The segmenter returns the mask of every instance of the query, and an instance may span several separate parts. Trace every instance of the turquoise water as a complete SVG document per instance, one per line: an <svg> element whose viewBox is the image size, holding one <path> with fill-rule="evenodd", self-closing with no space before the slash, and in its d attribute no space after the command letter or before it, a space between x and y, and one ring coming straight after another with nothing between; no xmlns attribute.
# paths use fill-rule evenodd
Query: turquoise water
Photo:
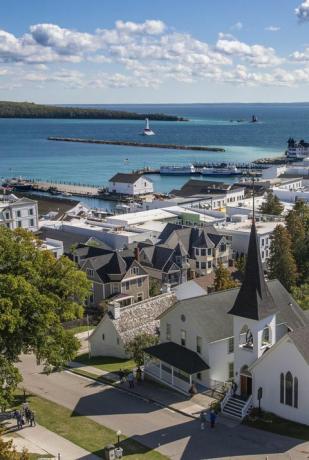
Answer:
<svg viewBox="0 0 309 460"><path fill-rule="evenodd" d="M279 104L275 105L259 104L198 104L196 105L129 105L105 106L110 108L132 110L142 113L149 112L162 112L188 117L190 122L152 122L151 126L156 133L156 137L146 138L139 135L144 125L143 121L81 120L62 120L0 119L0 157L1 177L18 176L41 179L59 180L85 184L104 185L112 175L119 171L130 171L144 166L157 167L163 164L186 164L197 161L251 161L257 158L275 156L284 153L288 136L309 139L309 104ZM117 146L54 142L46 140L48 136L85 137L101 139L122 140L216 146L224 147L226 151L222 153L140 148ZM153 176L156 191L166 192L183 184L188 179L184 177L165 177ZM248 123L253 113L258 117L259 123ZM235 121L239 119L246 120L240 124Z"/></svg>

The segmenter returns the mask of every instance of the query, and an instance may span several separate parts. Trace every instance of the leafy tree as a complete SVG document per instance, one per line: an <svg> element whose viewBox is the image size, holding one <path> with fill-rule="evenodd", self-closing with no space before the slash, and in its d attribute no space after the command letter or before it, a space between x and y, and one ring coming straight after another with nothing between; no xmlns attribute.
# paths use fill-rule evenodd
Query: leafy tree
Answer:
<svg viewBox="0 0 309 460"><path fill-rule="evenodd" d="M241 255L237 257L235 262L235 266L239 274L240 280L243 281L244 279L245 270L246 264L246 257L245 255Z"/></svg>
<svg viewBox="0 0 309 460"><path fill-rule="evenodd" d="M309 309L309 282L298 287L293 287L292 292L293 297L298 303L301 307L301 308L305 310Z"/></svg>
<svg viewBox="0 0 309 460"><path fill-rule="evenodd" d="M146 333L142 333L138 335L128 343L125 348L127 353L132 356L137 365L140 366L144 364L144 358L145 356L144 349L158 343L158 337Z"/></svg>
<svg viewBox="0 0 309 460"><path fill-rule="evenodd" d="M228 269L224 267L222 263L220 262L215 270L215 272L214 287L215 291L219 291L233 288L237 286L238 285L236 281L232 278L230 273Z"/></svg>
<svg viewBox="0 0 309 460"><path fill-rule="evenodd" d="M14 365L21 353L34 353L39 361L49 370L53 367L60 367L74 356L78 348L78 342L74 336L63 328L61 322L81 317L83 312L83 303L89 292L90 286L85 274L77 269L74 263L64 256L57 260L50 252L39 249L39 243L32 233L20 229L12 231L4 227L0 227L0 348L2 352L0 363L0 404L10 403L12 392L21 379L19 374Z"/></svg>
<svg viewBox="0 0 309 460"><path fill-rule="evenodd" d="M285 286L288 291L291 291L292 287L295 285L297 276L297 269L294 257L292 251L292 247L290 235L286 228L279 224L274 230L271 241L270 249L269 268L269 275L271 279L277 279Z"/></svg>
<svg viewBox="0 0 309 460"><path fill-rule="evenodd" d="M274 195L272 191L268 191L267 193L266 200L260 207L260 211L264 214L276 215L280 215L284 209L284 207L280 201L277 196Z"/></svg>
<svg viewBox="0 0 309 460"><path fill-rule="evenodd" d="M13 445L13 440L5 441L4 440L2 436L4 431L1 427L0 430L0 459L3 460L30 460L30 457L26 450L25 450L20 454L16 452L16 450Z"/></svg>
<svg viewBox="0 0 309 460"><path fill-rule="evenodd" d="M293 254L297 265L299 276L299 281L304 283L309 281L309 207L304 202L300 201L295 204L293 209L289 211L285 219L287 229L291 237Z"/></svg>
<svg viewBox="0 0 309 460"><path fill-rule="evenodd" d="M150 297L153 297L158 295L161 294L161 290L159 281L153 278L149 278L149 293Z"/></svg>

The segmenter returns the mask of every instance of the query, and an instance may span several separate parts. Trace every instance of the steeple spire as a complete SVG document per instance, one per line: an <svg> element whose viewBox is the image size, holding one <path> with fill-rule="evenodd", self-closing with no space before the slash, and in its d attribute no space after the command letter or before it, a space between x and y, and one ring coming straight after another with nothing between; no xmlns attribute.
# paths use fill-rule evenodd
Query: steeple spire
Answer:
<svg viewBox="0 0 309 460"><path fill-rule="evenodd" d="M254 185L253 188L253 215L245 271L244 280L238 294L233 307L229 312L231 314L242 317L259 320L271 315L277 311L274 301L265 281L258 242L255 221Z"/></svg>

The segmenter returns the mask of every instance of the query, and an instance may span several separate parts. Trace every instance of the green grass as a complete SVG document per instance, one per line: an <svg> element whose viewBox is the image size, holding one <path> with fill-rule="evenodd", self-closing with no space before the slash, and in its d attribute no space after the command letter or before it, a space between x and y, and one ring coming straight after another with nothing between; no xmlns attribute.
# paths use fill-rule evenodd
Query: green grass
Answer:
<svg viewBox="0 0 309 460"><path fill-rule="evenodd" d="M42 458L46 459L44 458L54 458L51 455L47 454L43 454L29 453L30 459L31 460L37 460Z"/></svg>
<svg viewBox="0 0 309 460"><path fill-rule="evenodd" d="M129 360L112 357L107 356L107 357L98 356L89 358L88 354L83 354L76 357L75 361L82 363L82 364L92 366L104 371L109 372L117 372L121 369L124 371L130 371L136 366L134 360Z"/></svg>
<svg viewBox="0 0 309 460"><path fill-rule="evenodd" d="M261 416L251 417L245 423L250 426L255 428L260 429L282 435L292 437L303 440L309 440L309 426L298 423L279 417L274 414L266 412L263 412Z"/></svg>
<svg viewBox="0 0 309 460"><path fill-rule="evenodd" d="M50 401L35 395L27 396L31 408L35 411L37 422L44 427L92 453L104 458L103 448L110 443L116 444L117 439L116 433L112 430L99 424L84 416L79 416L79 414ZM168 458L161 454L144 446L131 438L127 438L123 436L121 438L121 446L124 450L124 457L129 460L165 460ZM23 401L22 394L16 395L16 402L15 406L19 404Z"/></svg>
<svg viewBox="0 0 309 460"><path fill-rule="evenodd" d="M82 326L78 326L68 329L68 331L69 331L75 335L75 334L83 332L86 332L88 329L91 330L95 328L95 326L94 326L80 325Z"/></svg>

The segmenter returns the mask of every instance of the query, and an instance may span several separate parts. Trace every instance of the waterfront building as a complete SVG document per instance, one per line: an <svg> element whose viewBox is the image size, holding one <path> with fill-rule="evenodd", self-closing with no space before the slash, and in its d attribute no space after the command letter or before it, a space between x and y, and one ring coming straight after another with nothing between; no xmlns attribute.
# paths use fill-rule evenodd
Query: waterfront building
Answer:
<svg viewBox="0 0 309 460"><path fill-rule="evenodd" d="M114 193L124 195L128 195L133 196L150 194L154 192L153 183L150 179L138 173L118 173L109 180L108 189L110 193Z"/></svg>
<svg viewBox="0 0 309 460"><path fill-rule="evenodd" d="M22 198L18 198L14 195L8 195L10 196L3 195L0 201L0 225L3 225L12 230L19 228L22 228L34 232L38 230L38 208L37 201L24 197Z"/></svg>

